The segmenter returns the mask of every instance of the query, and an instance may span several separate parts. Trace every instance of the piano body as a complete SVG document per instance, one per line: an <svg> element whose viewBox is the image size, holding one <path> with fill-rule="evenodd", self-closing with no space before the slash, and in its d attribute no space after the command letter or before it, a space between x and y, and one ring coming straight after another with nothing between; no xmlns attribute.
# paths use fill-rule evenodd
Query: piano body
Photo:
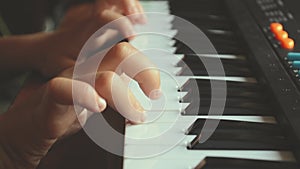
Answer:
<svg viewBox="0 0 300 169"><path fill-rule="evenodd" d="M124 125L124 123L117 123L120 132L124 132L124 140L117 141L123 149L124 157L108 154L101 156L97 145L88 141L85 134L79 134L75 137L80 141L68 150L74 153L67 153L60 162L64 165L53 165L57 168L81 168L85 165L89 168L158 169L170 168L175 169L191 168L204 169L246 169L250 168L265 169L293 169L300 168L300 62L300 14L299 9L300 3L296 0L172 0L168 1L142 1L145 11L164 13L163 17L159 18L149 16L148 21L157 23L155 29L166 33L170 37L142 34L129 43L141 50L156 48L166 51L165 56L148 55L150 59L166 72L162 72L162 89L168 97L163 113L156 121L141 125ZM204 50L196 53L176 37L187 35L196 44L198 39L191 34L185 25L180 24L172 15L185 19L200 29L207 37L215 48L217 53L210 53ZM212 91L221 92L222 88L211 88L213 83L226 82L226 96L224 112L213 114L209 114L212 98ZM158 136L167 131L173 124L172 117L182 119L172 130L176 136L181 135L182 139L175 145L171 145L172 132L169 139L155 141L151 144L140 140ZM202 60L210 61L221 60L226 77L220 77L217 71L209 75ZM204 143L200 143L202 133L211 129L202 130L206 122L217 122L218 126L211 136ZM54 157L59 147L68 147L68 144L60 143L48 153ZM46 168L49 163L43 160L39 168ZM147 25L137 27L138 31L148 30ZM288 37L284 37L277 32L288 33ZM89 147L81 151L78 145ZM141 97L138 88L134 93ZM195 100L195 93L200 95ZM120 122L124 120L117 115ZM155 150L166 150L159 153ZM137 138L136 142L129 138ZM66 142L72 142L70 137Z"/></svg>

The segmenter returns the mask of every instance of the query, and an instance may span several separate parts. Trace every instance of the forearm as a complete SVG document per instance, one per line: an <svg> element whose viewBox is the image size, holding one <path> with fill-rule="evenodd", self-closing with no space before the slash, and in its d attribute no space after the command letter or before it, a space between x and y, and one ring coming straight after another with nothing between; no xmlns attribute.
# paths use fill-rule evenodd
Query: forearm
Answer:
<svg viewBox="0 0 300 169"><path fill-rule="evenodd" d="M46 51L45 39L49 37L48 33L38 33L36 34L25 35L6 37L0 39L0 76L5 76L3 75L18 73L31 70L37 69L37 63Z"/></svg>

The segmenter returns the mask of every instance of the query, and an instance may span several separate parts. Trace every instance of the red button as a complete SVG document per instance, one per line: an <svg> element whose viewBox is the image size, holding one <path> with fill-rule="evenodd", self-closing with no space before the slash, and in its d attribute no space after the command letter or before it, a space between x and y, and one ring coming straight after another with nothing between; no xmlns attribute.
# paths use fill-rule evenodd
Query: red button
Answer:
<svg viewBox="0 0 300 169"><path fill-rule="evenodd" d="M288 38L288 33L287 32L282 30L283 31L279 31L275 33L275 38L280 41L281 41Z"/></svg>
<svg viewBox="0 0 300 169"><path fill-rule="evenodd" d="M281 43L282 48L287 49L293 49L295 44L293 39L289 38L282 40Z"/></svg>
<svg viewBox="0 0 300 169"><path fill-rule="evenodd" d="M270 24L270 28L273 33L275 33L279 31L282 31L283 29L283 25L279 23L275 22Z"/></svg>

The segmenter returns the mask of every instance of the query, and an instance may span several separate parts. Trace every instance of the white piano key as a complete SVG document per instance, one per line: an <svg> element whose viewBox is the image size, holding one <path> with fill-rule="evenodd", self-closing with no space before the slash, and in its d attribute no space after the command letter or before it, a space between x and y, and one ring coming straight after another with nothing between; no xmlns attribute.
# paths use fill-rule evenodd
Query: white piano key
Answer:
<svg viewBox="0 0 300 169"><path fill-rule="evenodd" d="M163 72L161 72L161 86L162 96L160 99L156 100L150 100L142 91L139 86L137 82L132 80L129 84L129 87L133 93L136 97L137 98L139 98L139 101L146 111L147 110L181 110L183 104L179 103L179 99L185 95L186 93L181 92L181 93L177 92L178 85L177 84L176 79L172 76Z"/></svg>
<svg viewBox="0 0 300 169"><path fill-rule="evenodd" d="M170 13L169 6L168 7L168 2L166 1L155 1L157 2L150 1L152 2L148 1L142 1L140 2L143 7L145 12L155 12Z"/></svg>
<svg viewBox="0 0 300 169"><path fill-rule="evenodd" d="M195 166L204 158L207 156L220 157L240 158L261 160L284 161L293 161L295 160L292 153L287 151L273 151L241 150L189 150L186 148L188 143L193 140L196 136L188 135L190 136L185 136L179 144L173 148L171 148L167 151L160 154L153 155L153 157L144 158L141 156L136 156L138 155L145 154L145 152L155 152L155 150L159 150L163 149L167 150L169 147L167 140L150 145L139 144L138 141L133 142L134 144L129 143L125 144L125 163L124 167L127 169L134 168L140 164L140 162L145 164L148 163L153 163L155 166L155 168L162 168L167 166L169 161L180 161L178 164L182 167ZM183 134L183 131L179 131L179 133ZM152 164L150 168L154 166ZM126 158L131 157L133 158Z"/></svg>
<svg viewBox="0 0 300 169"><path fill-rule="evenodd" d="M184 139L176 146L172 148L168 145L164 144L167 142L157 145L142 145L134 144L136 145L126 144L125 147L125 153L124 157L131 157L132 160L139 161L139 160L146 161L149 159L154 160L159 160L174 159L172 160L180 159L184 160L193 159L199 160L200 157L204 158L205 156L224 157L238 158L253 159L263 160L280 161L293 161L295 160L292 153L288 151L282 151L260 150L191 150L187 149L187 144L194 138L191 136L189 136ZM154 155L150 158L146 158L138 155L146 154L146 152L153 152L163 149L168 150L166 149L170 148L170 150L166 152L159 154L151 154ZM143 158L145 159L138 159Z"/></svg>
<svg viewBox="0 0 300 169"><path fill-rule="evenodd" d="M141 53L144 50L148 50L152 48L157 49L162 49L166 52L170 53L174 53L176 50L176 48L171 46L172 45L166 44L156 43L152 43L152 45L144 45L148 43L148 42L143 41L137 42L139 41L135 41L131 43L135 48L140 49Z"/></svg>
<svg viewBox="0 0 300 169"><path fill-rule="evenodd" d="M235 116L231 115L231 116L226 115L222 116L223 115L218 116L210 115L190 115L182 116L179 110L166 110L162 112L158 110L154 110L152 111L148 111L147 114L148 115L161 113L158 119L151 123L146 124L137 126L137 128L141 128L151 126L155 126L156 124L160 125L162 124L167 125L171 124L175 122L181 122L186 123L190 121L194 122L193 119L213 119L226 120L243 121L250 122L269 123L276 123L276 121L274 117L270 116Z"/></svg>
<svg viewBox="0 0 300 169"><path fill-rule="evenodd" d="M275 123L274 117L247 116L221 116L217 117L209 116L180 116L179 112L173 111L167 111L162 114L158 119L153 122L148 123L140 125L131 125L127 126L126 131L126 137L138 139L145 139L150 138L157 137L162 134L169 131L171 127L176 127L171 131L175 134L183 135L181 136L185 138L185 131L198 119L215 119L226 120L243 121L252 122L271 123ZM137 145L144 144L150 144L143 142L136 141L138 142L130 142L130 140L125 140L126 144L133 144ZM152 141L151 144L168 144L168 142L166 139L163 143L157 139L156 142ZM193 136L191 140L196 137ZM147 113L153 113L152 111Z"/></svg>
<svg viewBox="0 0 300 169"><path fill-rule="evenodd" d="M134 25L135 31L138 32L155 32L159 31L166 32L168 30L172 30L173 25L172 24L167 22L168 20L172 20L174 18L161 18L161 19L157 21L151 20L152 19L150 13L146 24L142 25ZM162 25L164 26L157 26L158 24Z"/></svg>
<svg viewBox="0 0 300 169"><path fill-rule="evenodd" d="M167 15L163 14L155 13L148 13L150 14L146 15L147 19L147 21L145 24L141 25L134 25L134 29L136 33L147 32L153 32L162 33L160 34L168 33L168 31L172 30L173 25L171 23L172 20L174 20L174 16ZM158 26L158 25L162 25L163 26Z"/></svg>
<svg viewBox="0 0 300 169"><path fill-rule="evenodd" d="M217 157L241 158L258 160L281 161L295 161L291 152L283 151L206 151L208 150L202 151L195 151L187 150L186 147L177 147L163 155L152 158L138 159L125 159L124 164L124 169L132 169L141 168L142 165L146 169L163 169L167 168L178 169L190 169L196 167L198 163L208 156ZM141 148L140 151L144 151ZM152 147L147 147L150 148Z"/></svg>
<svg viewBox="0 0 300 169"><path fill-rule="evenodd" d="M151 32L149 31L153 32L154 30L157 31L164 31L171 30L173 25L171 23L169 24L161 24L163 25L158 27L157 25L158 23L155 24L155 25L148 21L147 24L147 26L143 25L135 25L134 27L136 32Z"/></svg>
<svg viewBox="0 0 300 169"><path fill-rule="evenodd" d="M151 61L157 65L159 65L156 63L162 63L166 65L171 65L169 66L175 67L179 61L181 61L183 59L184 55L174 54L157 54L154 53L150 55L148 52L144 51L143 52Z"/></svg>

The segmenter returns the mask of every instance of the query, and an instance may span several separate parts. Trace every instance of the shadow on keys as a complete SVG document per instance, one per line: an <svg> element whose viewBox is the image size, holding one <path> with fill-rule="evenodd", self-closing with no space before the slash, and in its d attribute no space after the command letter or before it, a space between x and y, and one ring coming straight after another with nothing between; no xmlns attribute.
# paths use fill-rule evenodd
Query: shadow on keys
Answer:
<svg viewBox="0 0 300 169"><path fill-rule="evenodd" d="M123 157L117 156L103 149L91 140L87 134L81 129L78 133L62 140L58 141L49 151L46 157L42 160L37 169L81 169L85 168L90 169L104 169L122 168L123 164ZM114 129L121 133L124 133L125 121L121 115L110 108L108 108L102 113L110 125L114 127ZM112 140L112 144L113 144L123 150L124 144L124 140ZM90 125L95 118L91 117L87 122L86 125ZM99 114L93 114L96 116Z"/></svg>

